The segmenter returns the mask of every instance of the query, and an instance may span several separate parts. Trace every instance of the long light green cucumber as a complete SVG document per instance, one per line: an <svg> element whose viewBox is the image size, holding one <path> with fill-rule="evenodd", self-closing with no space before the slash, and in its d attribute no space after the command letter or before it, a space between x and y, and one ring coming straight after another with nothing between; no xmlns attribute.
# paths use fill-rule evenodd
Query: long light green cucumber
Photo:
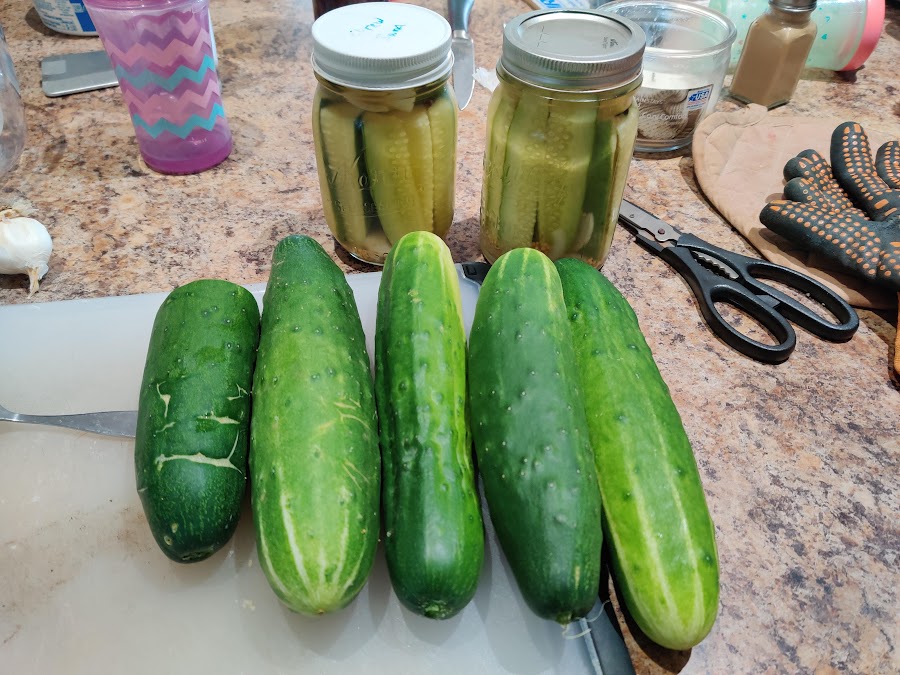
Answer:
<svg viewBox="0 0 900 675"><path fill-rule="evenodd" d="M375 405L365 338L352 291L341 271L315 239L293 235L281 240L274 250L271 273L264 296L258 363L254 376L250 464L252 484L251 496L260 564L274 592L290 609L307 614L321 614L342 608L356 596L365 583L372 567L379 531L380 466Z"/></svg>
<svg viewBox="0 0 900 675"><path fill-rule="evenodd" d="M442 619L455 615L471 600L476 590L484 555L484 534L474 474L466 397L466 342L458 277L449 249L436 234L415 231L402 237L387 257L379 290L375 342L375 385L383 462L382 499L385 533L384 545L390 578L398 598L409 609L426 617Z"/></svg>
<svg viewBox="0 0 900 675"><path fill-rule="evenodd" d="M480 244L486 258L492 262L502 253L499 244L500 205L504 187L504 175L509 128L517 105L518 97L497 92L491 98L488 111L486 145L484 161L484 183L482 187L480 219ZM501 83L500 88L507 86Z"/></svg>
<svg viewBox="0 0 900 675"><path fill-rule="evenodd" d="M250 419L250 393L259 332L259 308L251 293L241 286L222 280L203 279L176 288L165 298L154 319L140 391L134 456L137 487L151 531L163 552L177 562L191 562L205 559L228 542L238 523L246 482Z"/></svg>
<svg viewBox="0 0 900 675"><path fill-rule="evenodd" d="M550 103L547 127L545 134L546 154L544 161L533 169L535 176L539 177L536 238L544 252L554 260L570 252L577 237L583 214L583 206L588 179L588 169L592 159L591 150L594 144L597 112L595 104L578 101L555 100Z"/></svg>
<svg viewBox="0 0 900 675"><path fill-rule="evenodd" d="M636 103L609 120L599 120L586 194L585 210L593 215L593 230L590 240L579 250L579 257L599 268L604 262L613 238L634 148L639 114Z"/></svg>
<svg viewBox="0 0 900 675"><path fill-rule="evenodd" d="M487 275L477 302L469 343L469 390L473 438L491 520L525 601L537 615L565 624L588 613L598 594L602 537L600 491L588 437L571 334L557 270L545 255L534 249L515 249L500 256Z"/></svg>
<svg viewBox="0 0 900 675"><path fill-rule="evenodd" d="M363 135L370 190L375 202L379 218L387 238L393 243L412 230L433 230L434 197L434 165L431 130L427 111L421 106L416 106L411 112L393 111L386 113L363 113Z"/></svg>
<svg viewBox="0 0 900 675"><path fill-rule="evenodd" d="M313 123L316 157L319 173L320 190L327 221L334 224L337 238L345 245L351 247L363 246L367 235L367 227L360 167L361 150L359 146L357 129L360 112L357 108L346 103L329 101L317 95L314 105ZM335 209L336 202L340 207Z"/></svg>
<svg viewBox="0 0 900 675"><path fill-rule="evenodd" d="M626 606L640 628L654 642L671 649L687 649L699 643L709 632L716 618L719 593L719 575L715 535L695 459L679 415L628 302L602 274L581 260L565 259L557 262L572 330L589 429L601 487L606 538L611 552L612 569Z"/></svg>
<svg viewBox="0 0 900 675"><path fill-rule="evenodd" d="M445 91L425 104L430 127L433 164L433 231L442 238L449 231L453 220L456 184L455 180L457 164L456 153L457 119L457 104L451 88L447 87Z"/></svg>
<svg viewBox="0 0 900 675"><path fill-rule="evenodd" d="M503 251L532 245L537 224L538 203L543 177L542 168L546 159L547 151L545 138L550 108L549 98L526 91L521 97L510 122L504 159L498 235L498 244Z"/></svg>

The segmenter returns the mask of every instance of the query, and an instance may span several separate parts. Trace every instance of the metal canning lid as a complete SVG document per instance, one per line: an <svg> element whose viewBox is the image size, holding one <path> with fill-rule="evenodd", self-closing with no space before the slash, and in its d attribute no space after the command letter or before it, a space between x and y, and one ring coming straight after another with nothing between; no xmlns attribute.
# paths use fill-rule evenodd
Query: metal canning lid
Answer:
<svg viewBox="0 0 900 675"><path fill-rule="evenodd" d="M604 90L616 88L632 82L640 76L645 37L641 28L630 20L597 10L541 10L521 15L507 23L504 29L501 65L512 76L538 86L555 89L583 89Z"/></svg>
<svg viewBox="0 0 900 675"><path fill-rule="evenodd" d="M452 65L450 24L440 15L423 7L399 3L376 2L350 5L327 12L314 22L312 29L313 46L312 61L315 72L332 83L368 90L389 90L424 85L449 73Z"/></svg>

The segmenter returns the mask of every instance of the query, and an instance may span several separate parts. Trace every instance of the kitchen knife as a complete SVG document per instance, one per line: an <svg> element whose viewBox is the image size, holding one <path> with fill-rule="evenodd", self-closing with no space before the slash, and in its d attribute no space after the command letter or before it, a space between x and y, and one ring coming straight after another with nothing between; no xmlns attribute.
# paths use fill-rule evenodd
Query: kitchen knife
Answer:
<svg viewBox="0 0 900 675"><path fill-rule="evenodd" d="M585 618L579 619L576 626L584 637L586 647L595 675L635 675L635 670L628 650L626 646L610 600L609 585L610 581L607 560L606 546L604 546L603 559L601 570L600 591L594 606Z"/></svg>
<svg viewBox="0 0 900 675"><path fill-rule="evenodd" d="M470 101L474 90L474 49L473 42L468 33L468 23L470 13L474 0L448 0L448 16L452 31L451 50L454 58L453 71L453 84L460 111L464 109Z"/></svg>

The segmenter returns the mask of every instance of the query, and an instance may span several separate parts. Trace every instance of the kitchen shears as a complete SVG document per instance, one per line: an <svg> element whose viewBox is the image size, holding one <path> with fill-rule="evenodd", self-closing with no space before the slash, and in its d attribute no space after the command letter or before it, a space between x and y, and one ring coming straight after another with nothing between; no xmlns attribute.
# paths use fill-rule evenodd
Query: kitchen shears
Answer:
<svg viewBox="0 0 900 675"><path fill-rule="evenodd" d="M796 334L789 322L797 324L820 338L834 342L848 342L859 326L859 317L848 303L826 286L806 275L786 267L719 248L693 235L681 231L624 199L619 214L619 222L635 235L638 241L677 270L692 289L698 301L700 311L713 332L730 346L749 357L765 363L781 363L788 359L796 345ZM715 303L730 305L742 311L766 329L776 341L776 345L760 342L740 332L723 318ZM834 323L763 280L770 280L798 292L824 307L838 321Z"/></svg>

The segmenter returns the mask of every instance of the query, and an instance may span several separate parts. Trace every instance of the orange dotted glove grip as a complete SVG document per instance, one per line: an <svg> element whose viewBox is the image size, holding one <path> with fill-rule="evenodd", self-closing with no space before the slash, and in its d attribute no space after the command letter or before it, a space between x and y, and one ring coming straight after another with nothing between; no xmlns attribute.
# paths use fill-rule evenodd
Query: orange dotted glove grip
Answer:
<svg viewBox="0 0 900 675"><path fill-rule="evenodd" d="M770 229L810 250L814 250L838 263L852 273L900 292L900 143L894 139L880 147L873 162L867 136L859 124L847 122L836 127L831 140L831 165L814 150L805 150L785 165L785 199L768 203L760 214L760 221Z"/></svg>

